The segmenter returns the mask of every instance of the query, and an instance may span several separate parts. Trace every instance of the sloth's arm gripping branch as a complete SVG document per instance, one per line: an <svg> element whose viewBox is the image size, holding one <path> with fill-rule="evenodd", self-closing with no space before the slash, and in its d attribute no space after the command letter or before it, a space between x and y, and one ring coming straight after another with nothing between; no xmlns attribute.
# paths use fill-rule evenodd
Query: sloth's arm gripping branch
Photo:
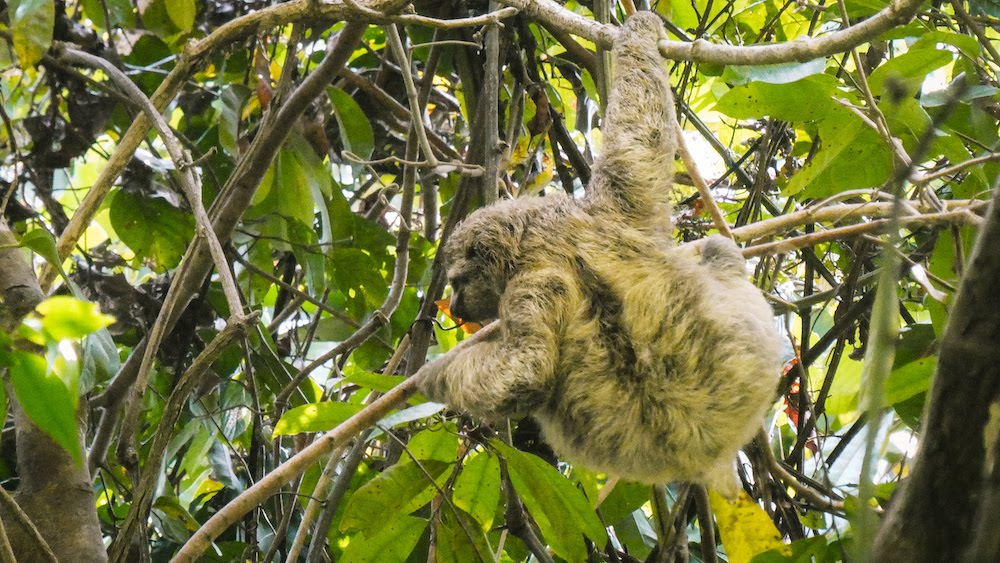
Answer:
<svg viewBox="0 0 1000 563"><path fill-rule="evenodd" d="M674 154L677 146L675 113L668 75L657 47L658 40L666 37L663 24L655 14L641 11L628 19L614 43L614 76L602 132L603 144L601 155L595 164L588 191L594 209L623 213L626 219L639 220L639 225L649 225L652 220L661 225L668 210L670 189L672 184Z"/></svg>
<svg viewBox="0 0 1000 563"><path fill-rule="evenodd" d="M516 288L509 289L501 309L501 318L461 343L446 354L423 367L417 374L421 393L432 400L446 403L455 408L488 420L499 420L528 414L546 401L550 395L558 352L557 331L559 311L565 310L565 296L569 293L565 282L543 275L530 275L516 281Z"/></svg>

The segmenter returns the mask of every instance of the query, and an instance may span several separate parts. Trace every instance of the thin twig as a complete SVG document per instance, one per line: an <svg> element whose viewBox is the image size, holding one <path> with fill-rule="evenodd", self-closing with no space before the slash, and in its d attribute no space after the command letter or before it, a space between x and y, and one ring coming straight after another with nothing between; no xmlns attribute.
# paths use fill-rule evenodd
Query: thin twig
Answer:
<svg viewBox="0 0 1000 563"><path fill-rule="evenodd" d="M1000 160L1000 152L994 152L988 154L973 158L928 174L920 175L912 175L910 179L911 182L918 185L924 185L934 180L955 174L967 168L987 162Z"/></svg>
<svg viewBox="0 0 1000 563"><path fill-rule="evenodd" d="M404 49L398 29L392 24L384 27L386 32L387 42L399 67L406 91L412 117L411 126L418 139L421 151L430 166L435 167L438 163L427 137L425 130L425 113L419 104L419 96L413 78L409 57ZM416 159L408 156L406 160L411 161Z"/></svg>
<svg viewBox="0 0 1000 563"><path fill-rule="evenodd" d="M757 437L757 444L765 459L769 471L787 486L793 489L800 497L819 509L834 512L842 513L844 509L844 502L839 499L834 499L815 489L804 484L788 471L775 457L765 434L762 430Z"/></svg>
<svg viewBox="0 0 1000 563"><path fill-rule="evenodd" d="M58 563L58 560L54 553L30 518L22 509L6 489L0 488L0 505L2 505L6 513L14 517L16 522L31 539L38 550L37 555L51 563Z"/></svg>
<svg viewBox="0 0 1000 563"><path fill-rule="evenodd" d="M681 127L675 121L677 140L677 149L689 175L698 190L702 203L709 212L715 226L723 236L733 239L734 235L728 224L722 211L712 196L710 188L701 174L697 164L687 146Z"/></svg>

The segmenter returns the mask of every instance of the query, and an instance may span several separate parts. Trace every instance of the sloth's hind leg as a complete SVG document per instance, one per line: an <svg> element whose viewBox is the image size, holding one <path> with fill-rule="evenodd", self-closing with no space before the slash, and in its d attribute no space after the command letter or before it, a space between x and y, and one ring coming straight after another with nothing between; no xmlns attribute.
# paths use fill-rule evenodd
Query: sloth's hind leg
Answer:
<svg viewBox="0 0 1000 563"><path fill-rule="evenodd" d="M741 276L745 275L745 260L740 249L734 241L721 235L715 234L705 239L701 247L701 263L716 272L723 273L737 274Z"/></svg>

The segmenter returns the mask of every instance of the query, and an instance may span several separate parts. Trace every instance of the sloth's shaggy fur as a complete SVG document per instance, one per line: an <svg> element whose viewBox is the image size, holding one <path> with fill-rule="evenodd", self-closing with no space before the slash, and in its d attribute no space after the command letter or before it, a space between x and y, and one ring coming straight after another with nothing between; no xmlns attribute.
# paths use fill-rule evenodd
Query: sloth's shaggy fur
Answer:
<svg viewBox="0 0 1000 563"><path fill-rule="evenodd" d="M700 257L672 248L669 200L676 146L674 109L668 79L655 43L666 34L657 16L643 12L628 19L614 46L616 72L603 131L604 145L585 198L578 201L564 195L509 200L477 211L458 227L444 249L453 290L452 311L468 320L499 319L417 373L424 395L486 419L533 416L555 451L569 461L627 479L650 483L692 480L731 490L734 453L752 438L772 402L780 371L779 340L768 304L745 276L743 255L732 241L716 236L704 242Z"/></svg>

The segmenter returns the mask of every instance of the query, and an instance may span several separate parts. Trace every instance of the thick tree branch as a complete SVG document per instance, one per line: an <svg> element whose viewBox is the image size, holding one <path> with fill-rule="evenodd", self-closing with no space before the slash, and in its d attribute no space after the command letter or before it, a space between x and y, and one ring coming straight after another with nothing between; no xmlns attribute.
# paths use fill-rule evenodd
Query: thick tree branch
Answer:
<svg viewBox="0 0 1000 563"><path fill-rule="evenodd" d="M920 449L910 477L894 502L876 537L870 560L884 562L929 562L962 560L971 542L987 454L984 441L994 436L984 436L984 430L996 421L995 406L1000 398L1000 349L996 345L1000 329L1000 308L993 305L1000 302L1000 254L996 250L1000 242L1000 191L994 186L994 195L974 248L942 338L938 363L930 394Z"/></svg>
<svg viewBox="0 0 1000 563"><path fill-rule="evenodd" d="M850 27L820 38L806 38L778 44L741 46L720 45L701 40L691 42L675 41L661 41L659 45L661 54L668 59L732 65L750 65L773 64L796 61L803 62L847 51L876 37L894 27L908 22L915 14L921 4L921 0L894 0L890 5L865 21ZM518 8L530 19L545 23L545 27L552 27L590 40L605 48L610 48L617 30L613 26L600 24L567 10L552 0L503 0L504 4Z"/></svg>

